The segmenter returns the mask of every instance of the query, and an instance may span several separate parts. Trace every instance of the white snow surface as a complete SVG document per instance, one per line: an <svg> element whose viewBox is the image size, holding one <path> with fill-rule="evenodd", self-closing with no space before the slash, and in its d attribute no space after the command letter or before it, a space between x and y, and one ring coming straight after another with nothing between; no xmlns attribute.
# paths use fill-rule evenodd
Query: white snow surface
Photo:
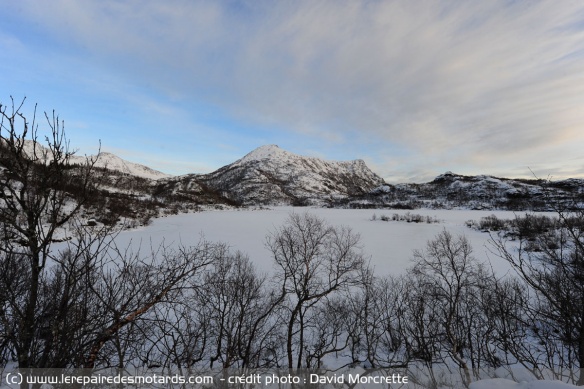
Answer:
<svg viewBox="0 0 584 389"><path fill-rule="evenodd" d="M266 236L284 223L290 214L310 212L334 226L345 225L350 227L361 236L362 248L378 276L403 274L412 264L412 252L416 249L423 249L426 243L445 229L455 235L465 235L473 245L475 258L489 263L500 276L512 271L506 262L492 253L489 243L490 235L468 228L464 223L472 219L476 220L493 214L500 218L513 218L520 213L507 211L445 210L419 209L410 211L402 210L372 209L336 209L282 206L269 209L241 209L209 211L170 216L154 219L151 225L121 232L115 239L119 247L131 246L133 252L139 248L145 252L162 244L169 246L197 244L201 239L228 243L233 250L239 250L249 255L259 273L269 275L274 269L269 251L265 248ZM557 381L536 381L527 374L519 374L515 377L520 383L505 378L485 379L471 383L470 389L560 389L577 387ZM441 223L408 223L404 221L383 221L379 218L383 215L404 214L408 212L439 219ZM422 386L407 384L415 389Z"/></svg>
<svg viewBox="0 0 584 389"><path fill-rule="evenodd" d="M257 148L250 152L240 159L234 162L234 164L243 164L247 162L256 161L261 161L261 160L274 158L281 159L287 159L294 155L280 148L276 145L265 145Z"/></svg>
<svg viewBox="0 0 584 389"><path fill-rule="evenodd" d="M313 213L335 226L346 225L361 236L361 243L363 251L378 275L401 274L412 265L413 249L424 249L427 242L446 229L454 235L466 235L474 249L474 256L481 261L489 262L495 271L501 275L511 270L507 262L492 253L492 248L489 244L490 235L469 228L464 224L468 220L473 219L478 221L482 217L495 214L500 218L514 218L516 213L505 211L438 210L424 209L413 210L335 209L282 206L261 210L234 210L212 211L177 215L155 219L150 226L122 232L116 239L119 246L131 245L135 246L144 245L156 247L162 243L169 246L181 244L187 246L194 245L202 239L227 243L231 248L247 254L261 272L269 274L272 270L272 259L268 250L265 246L266 236L284 223L291 213ZM404 221L380 221L382 215L390 216L394 213L404 214L408 212L439 219L441 223L408 223ZM372 220L374 213L377 220Z"/></svg>
<svg viewBox="0 0 584 389"><path fill-rule="evenodd" d="M494 379L488 379L475 382L470 384L470 389L554 389L577 388L577 386L568 384L558 381L550 381L546 380L538 381L522 382L518 383L507 379L499 378Z"/></svg>

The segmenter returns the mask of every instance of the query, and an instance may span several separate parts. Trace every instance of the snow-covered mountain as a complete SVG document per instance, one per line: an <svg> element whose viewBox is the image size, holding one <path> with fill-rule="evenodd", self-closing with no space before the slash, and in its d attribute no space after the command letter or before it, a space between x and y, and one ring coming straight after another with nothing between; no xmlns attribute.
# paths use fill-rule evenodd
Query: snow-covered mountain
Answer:
<svg viewBox="0 0 584 389"><path fill-rule="evenodd" d="M287 204L302 205L311 204L340 207L359 207L416 208L420 207L443 208L528 210L550 210L562 202L566 204L584 195L584 180L574 179L550 182L543 180L507 179L487 175L467 176L447 172L426 183L389 185L368 168L363 160L340 162L296 155L273 145L267 145L257 148L240 159L209 174L194 174L158 180L156 194L163 202L171 199L198 204L261 205L274 204Z"/></svg>
<svg viewBox="0 0 584 389"><path fill-rule="evenodd" d="M109 152L102 152L97 156L95 166L101 168L106 168L111 170L115 170L122 173L143 178L158 180L156 179L171 177L169 174L166 174L143 165L127 161ZM74 155L71 159L71 163L83 163L86 161L86 157L83 157ZM96 158L95 156L89 156L88 158Z"/></svg>
<svg viewBox="0 0 584 389"><path fill-rule="evenodd" d="M234 162L208 174L190 174L178 177L173 177L145 166L127 161L113 154L101 152L94 166L109 170L103 189L109 193L131 188L135 195L150 199L163 208L193 209L201 205L262 205L285 204L303 205L312 204L329 206L411 208L424 207L447 208L529 210L551 210L562 202L570 206L569 202L577 201L584 202L584 179L574 179L550 182L543 180L507 179L487 175L467 176L447 172L426 183L389 185L367 167L363 160L343 161L327 161L319 158L300 156L282 149L275 145L266 145L257 148ZM42 160L49 150L28 140L25 144L26 153ZM71 162L83 164L87 157L73 156Z"/></svg>
<svg viewBox="0 0 584 389"><path fill-rule="evenodd" d="M576 201L584 195L584 180L578 179L571 179L559 181L554 181L499 178L487 175L468 176L447 172L426 183L414 184L383 185L373 190L363 201L368 201L377 205L382 204L391 206L416 207L425 206L437 208L503 209L516 210L550 210L562 203L570 206L569 202Z"/></svg>
<svg viewBox="0 0 584 389"><path fill-rule="evenodd" d="M105 168L119 172L124 174L153 180L170 177L171 175L155 170L146 166L128 161L121 158L114 154L107 152L100 152L97 156L93 155L89 156L82 156L75 154L70 157L70 163L75 164L85 164L88 160L95 161L95 167L100 168ZM30 139L23 142L24 153L34 159L48 163L52 158L50 150L41 143Z"/></svg>
<svg viewBox="0 0 584 389"><path fill-rule="evenodd" d="M232 163L208 174L189 174L181 176L170 176L141 165L124 160L111 153L101 153L95 165L100 168L98 172L100 194L88 205L107 222L113 222L121 217L137 219L144 223L151 217L212 208L282 204L291 205L316 205L332 207L369 208L445 208L517 210L552 210L559 205L571 207L578 203L584 204L584 180L577 179L549 182L542 180L515 180L484 175L465 176L447 172L426 183L390 185L368 168L363 160L338 162L296 155L272 144L258 148ZM50 159L50 155L42 156L46 149L27 143L26 153L42 163ZM87 157L73 156L72 163L84 163Z"/></svg>
<svg viewBox="0 0 584 389"><path fill-rule="evenodd" d="M177 177L170 176L145 166L127 161L113 154L101 152L94 166L108 169L103 189L109 193L131 190L137 196L152 202L157 207L184 210L195 209L201 205L263 205L284 204L305 205L310 204L341 207L438 208L495 209L520 210L551 210L562 202L568 206L575 200L584 203L584 179L574 179L550 182L543 180L507 179L487 175L467 176L447 172L426 183L414 183L390 185L368 168L362 159L341 162L296 155L275 145L266 145L257 148L234 162L208 174L189 174ZM25 145L26 153L42 160L47 149L28 140ZM73 156L72 163L84 163L87 157Z"/></svg>
<svg viewBox="0 0 584 389"><path fill-rule="evenodd" d="M320 203L332 199L341 199L365 194L384 183L383 179L371 171L362 160L341 162L327 161L317 158L300 156L284 150L275 145L265 145L254 150L242 158L211 173L203 175L182 176L182 185L198 191L204 188L238 204L297 204ZM185 184L185 177L190 182Z"/></svg>

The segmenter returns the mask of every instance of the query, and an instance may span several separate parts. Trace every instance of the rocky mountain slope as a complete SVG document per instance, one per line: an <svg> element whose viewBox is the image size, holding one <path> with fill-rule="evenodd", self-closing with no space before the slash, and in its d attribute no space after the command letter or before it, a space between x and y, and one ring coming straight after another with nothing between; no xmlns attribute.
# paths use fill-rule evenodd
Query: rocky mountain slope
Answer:
<svg viewBox="0 0 584 389"><path fill-rule="evenodd" d="M354 201L353 206L369 204L403 208L415 208L420 207L447 208L494 209L519 210L530 210L539 211L552 210L559 205L574 206L584 198L584 179L572 179L556 181L499 178L487 175L467 176L447 172L438 176L434 180L427 183L415 184L382 185L360 199Z"/></svg>
<svg viewBox="0 0 584 389"><path fill-rule="evenodd" d="M273 145L266 145L256 149L234 162L208 174L190 174L177 177L164 177L145 180L140 186L142 194L163 208L173 208L173 213L196 208L203 205L230 206L274 205L279 204L361 207L416 208L420 207L486 209L531 210L551 210L560 203L580 201L584 194L584 180L576 179L549 182L544 180L506 179L486 175L468 176L447 172L426 183L389 185L368 168L363 160L340 162L296 155ZM146 168L123 161L130 169L128 175L144 172ZM106 153L106 160L110 168L119 166L115 156ZM121 166L117 171L125 171ZM121 185L113 183L117 188Z"/></svg>
<svg viewBox="0 0 584 389"><path fill-rule="evenodd" d="M216 200L238 205L263 205L286 204L304 205L311 204L322 204L332 200L346 199L366 194L375 188L384 184L383 180L369 169L362 160L339 162L326 161L318 158L298 156L273 145L268 145L257 148L240 159L209 174L194 174L171 178L158 181L159 189L156 194L163 197L176 196L193 199L196 197Z"/></svg>
<svg viewBox="0 0 584 389"><path fill-rule="evenodd" d="M86 205L87 216L106 223L116 223L122 220L133 220L142 225L153 217L208 208L275 205L313 205L334 207L377 208L448 208L528 210L552 210L559 204L584 204L584 180L574 179L551 182L540 180L517 180L487 176L465 176L447 172L426 183L390 185L368 168L363 160L337 162L296 155L273 145L259 147L238 160L211 173L170 176L147 167L124 160L110 153L101 153L96 162L96 178L99 183L99 193ZM26 154L43 153L43 148L32 149L33 144L27 144ZM85 157L74 156L71 162L83 164Z"/></svg>
<svg viewBox="0 0 584 389"><path fill-rule="evenodd" d="M304 204L319 203L327 200L348 198L366 194L385 181L370 170L362 160L339 162L326 161L318 158L299 156L284 150L273 144L257 148L242 158L212 173L195 178L223 196L241 204L270 204L279 203L300 205Z"/></svg>

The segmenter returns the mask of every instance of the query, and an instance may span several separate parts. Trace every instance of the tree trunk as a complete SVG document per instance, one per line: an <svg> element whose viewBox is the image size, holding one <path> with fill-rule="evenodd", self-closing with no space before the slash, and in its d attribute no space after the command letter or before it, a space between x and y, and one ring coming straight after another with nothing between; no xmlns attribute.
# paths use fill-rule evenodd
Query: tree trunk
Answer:
<svg viewBox="0 0 584 389"><path fill-rule="evenodd" d="M582 328L584 325L584 309L581 313L581 322L579 334L578 354L579 372L579 378L576 384L578 386L584 386L584 328Z"/></svg>
<svg viewBox="0 0 584 389"><path fill-rule="evenodd" d="M18 364L19 368L27 368L36 367L31 360L31 354L33 343L35 328L35 315L37 308L40 277L39 257L38 253L32 254L30 259L31 263L31 271L30 288L21 329L18 353Z"/></svg>

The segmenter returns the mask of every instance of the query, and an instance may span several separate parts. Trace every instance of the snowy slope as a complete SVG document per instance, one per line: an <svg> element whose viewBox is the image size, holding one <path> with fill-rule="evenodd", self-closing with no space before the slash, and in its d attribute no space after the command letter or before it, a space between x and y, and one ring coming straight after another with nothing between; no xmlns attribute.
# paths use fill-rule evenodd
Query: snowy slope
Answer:
<svg viewBox="0 0 584 389"><path fill-rule="evenodd" d="M274 144L259 147L238 160L209 174L192 174L159 181L165 185L161 193L165 196L178 196L202 203L219 202L234 205L319 205L361 208L382 207L410 209L424 207L449 209L520 210L549 211L562 202L568 203L574 200L575 196L584 196L584 180L578 179L550 182L542 180L516 180L485 175L467 176L446 172L429 183L389 185L368 168L363 160L339 162L297 155L282 149ZM207 197L205 201L198 200L202 196Z"/></svg>
<svg viewBox="0 0 584 389"><path fill-rule="evenodd" d="M424 207L449 209L520 210L549 211L561 204L571 206L577 201L584 202L584 180L578 179L548 182L544 180L507 179L487 175L467 176L447 172L436 177L433 181L419 184L402 184L390 185L368 168L363 160L337 162L297 155L282 149L275 145L265 145L256 149L234 162L208 174L190 174L178 177L173 177L145 166L127 161L113 154L104 152L99 155L96 165L131 176L153 180L151 188L145 190L141 195L155 197L165 204L173 203L241 205L319 205L364 208L373 207L404 208L410 209ZM72 163L84 163L86 157L72 156ZM32 155L34 142L26 141L27 153ZM45 149L37 145L36 154L41 161Z"/></svg>
<svg viewBox="0 0 584 389"><path fill-rule="evenodd" d="M97 158L95 166L99 168L106 168L112 170L139 177L156 180L162 178L171 177L171 175L155 170L143 165L127 161L109 152L102 152L96 156L85 156L75 155L71 156L70 161L73 164L84 164L88 159L93 160ZM47 162L51 161L51 154L49 149L38 142L31 140L25 140L24 145L24 152L30 156L36 156L36 160Z"/></svg>
<svg viewBox="0 0 584 389"><path fill-rule="evenodd" d="M156 180L162 178L170 177L171 176L143 165L127 161L111 153L106 152L102 152L97 156L96 167L105 168L118 171L122 173L144 178ZM72 163L83 163L86 161L86 157L76 156L72 156ZM87 158L95 158L95 156L91 156Z"/></svg>
<svg viewBox="0 0 584 389"><path fill-rule="evenodd" d="M292 204L302 204L312 200L321 201L328 199L345 197L364 194L385 182L367 167L363 160L358 160L342 162L328 161L317 158L300 156L284 150L275 145L267 145L259 147L240 159L212 173L199 177L205 184L233 199L244 204L273 204L277 203Z"/></svg>
<svg viewBox="0 0 584 389"><path fill-rule="evenodd" d="M500 178L488 175L466 176L447 172L438 176L431 182L419 184L382 185L371 192L369 200L379 205L385 204L408 203L415 207L428 206L435 208L499 209L516 210L535 210L540 211L553 210L555 206L563 202L567 204L584 195L584 179L571 179L560 181L531 180Z"/></svg>

